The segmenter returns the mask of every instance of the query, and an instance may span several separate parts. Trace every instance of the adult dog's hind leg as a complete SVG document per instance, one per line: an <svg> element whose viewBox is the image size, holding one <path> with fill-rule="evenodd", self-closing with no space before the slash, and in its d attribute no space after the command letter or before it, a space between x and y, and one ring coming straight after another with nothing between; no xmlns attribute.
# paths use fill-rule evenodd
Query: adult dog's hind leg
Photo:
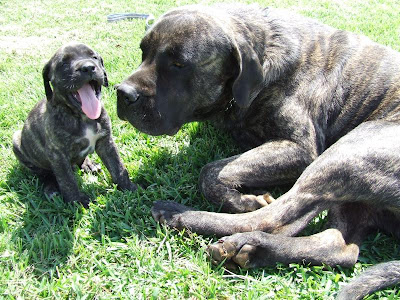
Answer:
<svg viewBox="0 0 400 300"><path fill-rule="evenodd" d="M291 190L269 205L252 212L240 214L232 214L212 213L194 210L184 206L160 201L155 203L152 212L155 219L177 228L186 228L202 234L215 234L219 236L225 236L240 232L260 231L291 236L298 234L319 212L342 204L354 202L362 202L368 205L374 205L382 209L386 206L395 207L400 207L400 158L398 154L400 150L400 126L396 123L381 121L365 123L352 131L327 150L310 165L304 171Z"/></svg>
<svg viewBox="0 0 400 300"><path fill-rule="evenodd" d="M356 300L361 299L365 296L373 292L387 287L396 284L400 283L400 261L390 261L392 262L381 263L375 266L369 268L365 271L359 276L354 279L344 286L340 291L336 299L339 300Z"/></svg>
<svg viewBox="0 0 400 300"><path fill-rule="evenodd" d="M356 262L359 251L358 245L352 243L347 244L343 237L342 233L336 229L328 229L324 231L307 237L290 237L278 234L278 235L258 231L242 233L238 233L224 238L209 246L208 251L214 263L218 264L225 260L227 267L231 267L235 264L243 268L251 268L269 266L273 266L278 262L287 264L292 263L310 263L315 265L319 265L323 263L332 266L338 265L345 266L351 266Z"/></svg>
<svg viewBox="0 0 400 300"><path fill-rule="evenodd" d="M239 213L247 212L256 210L271 203L274 200L270 194L255 195L246 193L242 193L243 189L251 190L256 189L265 190L270 187L289 183L293 184L306 167L311 163L313 159L309 153L300 146L293 142L287 141L272 141L239 155L212 162L203 167L200 175L199 184L201 190L204 196L210 201L220 206L224 212Z"/></svg>

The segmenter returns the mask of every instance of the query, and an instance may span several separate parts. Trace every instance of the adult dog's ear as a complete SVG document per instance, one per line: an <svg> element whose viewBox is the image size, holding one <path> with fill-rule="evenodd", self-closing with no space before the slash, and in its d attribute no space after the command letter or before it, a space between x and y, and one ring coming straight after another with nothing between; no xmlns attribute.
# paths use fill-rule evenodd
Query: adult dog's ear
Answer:
<svg viewBox="0 0 400 300"><path fill-rule="evenodd" d="M44 84L45 91L47 100L49 101L51 100L53 96L53 92L50 85L50 77L51 63L52 65L51 59L44 67L42 73Z"/></svg>
<svg viewBox="0 0 400 300"><path fill-rule="evenodd" d="M242 40L233 42L233 54L238 66L238 74L233 84L232 90L234 98L239 107L246 108L250 106L252 102L261 90L263 88L264 76L263 68L255 51L247 41Z"/></svg>
<svg viewBox="0 0 400 300"><path fill-rule="evenodd" d="M104 65L104 63L102 57L100 57L100 60L101 64L104 74L104 86L107 87L109 86L107 85L109 85L107 76L106 71Z"/></svg>

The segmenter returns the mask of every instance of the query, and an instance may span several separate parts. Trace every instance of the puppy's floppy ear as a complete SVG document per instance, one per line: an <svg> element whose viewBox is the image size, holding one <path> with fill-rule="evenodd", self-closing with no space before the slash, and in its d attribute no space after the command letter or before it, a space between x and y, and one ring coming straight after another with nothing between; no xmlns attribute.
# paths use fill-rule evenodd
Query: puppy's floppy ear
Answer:
<svg viewBox="0 0 400 300"><path fill-rule="evenodd" d="M234 98L239 107L246 108L250 106L252 102L261 90L263 88L264 76L263 68L256 53L247 40L241 40L239 41L233 41L233 54L238 66L238 74L233 84L232 90Z"/></svg>
<svg viewBox="0 0 400 300"><path fill-rule="evenodd" d="M47 62L43 69L42 73L44 84L45 91L47 100L49 101L51 100L53 96L53 92L50 85L50 73L52 61L50 60L51 61Z"/></svg>
<svg viewBox="0 0 400 300"><path fill-rule="evenodd" d="M104 74L104 86L107 87L108 87L109 83L108 85L108 80L104 65L104 63L102 57L100 57L100 60L101 64Z"/></svg>

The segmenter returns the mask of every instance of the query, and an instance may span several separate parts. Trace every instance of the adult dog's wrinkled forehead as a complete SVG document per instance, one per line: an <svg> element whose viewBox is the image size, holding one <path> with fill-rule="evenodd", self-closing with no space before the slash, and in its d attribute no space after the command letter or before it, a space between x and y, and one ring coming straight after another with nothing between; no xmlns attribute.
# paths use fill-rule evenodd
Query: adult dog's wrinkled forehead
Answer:
<svg viewBox="0 0 400 300"><path fill-rule="evenodd" d="M173 56L178 54L183 61L197 62L200 59L204 59L204 56L199 54L213 49L218 48L219 52L224 49L229 45L228 38L229 27L228 26L228 18L222 14L216 14L209 7L193 6L186 6L188 7L179 8L171 11L162 16L149 30L142 41L140 46L144 54L154 55L157 53L167 53Z"/></svg>

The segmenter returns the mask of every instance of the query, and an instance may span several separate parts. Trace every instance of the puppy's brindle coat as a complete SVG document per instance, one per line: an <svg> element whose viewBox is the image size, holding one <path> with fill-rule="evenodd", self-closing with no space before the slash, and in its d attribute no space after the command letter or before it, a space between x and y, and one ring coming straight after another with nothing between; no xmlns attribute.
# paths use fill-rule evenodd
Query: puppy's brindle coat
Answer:
<svg viewBox="0 0 400 300"><path fill-rule="evenodd" d="M177 228L185 228L203 234L226 236L208 248L213 261L249 268L291 262L351 266L357 261L360 243L371 230L379 229L400 237L400 54L363 37L329 27L312 20L274 9L230 5L221 9L196 6L176 9L164 14L140 42L144 57L139 68L118 87L118 115L140 130L152 135L173 134L186 122L209 120L231 133L235 140L248 151L241 154L208 164L201 170L200 187L206 198L230 213L214 213L196 210L173 202L161 201L155 203L152 212L155 219ZM354 299L379 288L398 282L400 278L400 262L393 262L372 268L342 291L339 298ZM295 237L316 215L328 209L329 226L327 230L307 237ZM268 196L241 194L242 189L262 189L294 182L292 189L271 203ZM386 272L379 281L377 275Z"/></svg>
<svg viewBox="0 0 400 300"><path fill-rule="evenodd" d="M66 202L78 201L87 207L90 198L79 190L73 169L75 164L87 171L96 171L100 168L86 157L95 150L111 174L112 180L122 189L135 190L136 186L130 180L127 171L122 163L111 135L111 121L104 108L99 101L102 85L108 86L107 78L102 59L98 54L85 45L74 43L61 47L45 66L43 70L43 75L46 98L39 102L28 115L22 130L15 133L13 140L13 150L20 162L38 176L44 184L45 192L50 196L55 192L60 191ZM83 102L88 93L92 102L84 106ZM86 92L81 90L86 86Z"/></svg>

